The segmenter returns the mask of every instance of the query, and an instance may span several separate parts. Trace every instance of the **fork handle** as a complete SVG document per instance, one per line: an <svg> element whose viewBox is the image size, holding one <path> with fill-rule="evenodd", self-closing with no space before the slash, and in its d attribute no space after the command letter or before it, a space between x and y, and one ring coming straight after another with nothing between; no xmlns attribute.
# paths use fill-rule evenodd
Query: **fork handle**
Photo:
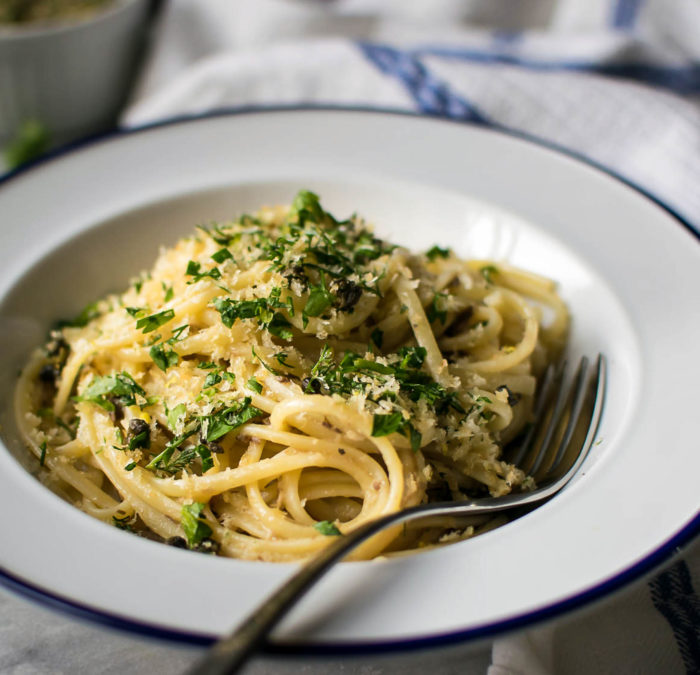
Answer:
<svg viewBox="0 0 700 675"><path fill-rule="evenodd" d="M238 671L258 648L272 630L291 608L335 563L368 538L389 526L419 517L424 510L426 516L455 515L455 503L445 503L443 514L438 504L422 505L390 514L369 522L343 536L337 537L335 541L312 558L295 574L244 620L235 631L215 644L207 653L204 658L189 671L190 675L229 675ZM505 504L481 504L474 502L461 504L460 515L475 515L488 511L497 511L509 507Z"/></svg>

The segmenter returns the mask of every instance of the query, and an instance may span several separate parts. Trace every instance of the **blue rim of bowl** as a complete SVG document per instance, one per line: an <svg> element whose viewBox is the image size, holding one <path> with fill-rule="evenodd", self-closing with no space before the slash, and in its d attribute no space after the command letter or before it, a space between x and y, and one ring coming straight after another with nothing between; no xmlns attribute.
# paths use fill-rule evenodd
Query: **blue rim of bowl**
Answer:
<svg viewBox="0 0 700 675"><path fill-rule="evenodd" d="M340 656L382 654L413 649L435 648L487 639L556 618L604 598L651 573L656 568L682 553L681 547L690 543L700 532L700 512L692 520L660 546L636 563L593 587L547 606L476 627L423 637L374 642L322 643L267 642L262 650L268 655ZM220 117L308 111L315 112L366 113L430 119L447 123L485 128L512 138L516 138L575 160L597 170L632 189L661 208L700 242L700 232L674 209L638 185L608 168L576 152L548 141L492 123L459 120L402 110L361 106L309 105L272 106L249 106L219 109L202 114L177 116L129 129L117 129L83 139L55 150L32 162L0 176L0 186L12 179L48 162L97 144L167 126L197 122ZM24 597L77 618L141 636L190 645L207 646L216 640L216 636L193 633L142 622L79 603L32 584L0 567L0 585Z"/></svg>

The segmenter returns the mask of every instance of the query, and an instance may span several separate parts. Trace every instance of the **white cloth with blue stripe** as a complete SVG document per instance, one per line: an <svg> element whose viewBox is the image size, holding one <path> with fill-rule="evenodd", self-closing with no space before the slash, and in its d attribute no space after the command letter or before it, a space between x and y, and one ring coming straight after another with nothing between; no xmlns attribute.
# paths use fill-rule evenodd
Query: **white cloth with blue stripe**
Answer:
<svg viewBox="0 0 700 675"><path fill-rule="evenodd" d="M175 116L238 106L314 103L400 109L495 125L521 132L578 153L624 177L667 205L700 231L700 4L695 0L463 0L170 0L164 7L153 50L134 99L122 121L128 127ZM267 660L252 663L250 673L416 673L423 672L501 675L587 675L591 673L700 673L700 547L697 543L668 569L582 614L497 640L481 654L453 649L426 656L394 656L371 663L319 660L285 663ZM195 653L114 634L36 609L8 596L0 596L0 673L175 673L193 661Z"/></svg>

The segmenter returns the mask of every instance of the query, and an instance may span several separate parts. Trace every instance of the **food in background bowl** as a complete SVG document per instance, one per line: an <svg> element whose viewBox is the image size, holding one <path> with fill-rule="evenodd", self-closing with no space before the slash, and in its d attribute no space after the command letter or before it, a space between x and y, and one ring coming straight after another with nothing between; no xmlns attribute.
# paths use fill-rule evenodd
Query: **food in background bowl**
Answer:
<svg viewBox="0 0 700 675"><path fill-rule="evenodd" d="M0 7L0 23L9 23L20 24L38 21L56 21L86 18L113 2L113 0L5 0Z"/></svg>
<svg viewBox="0 0 700 675"><path fill-rule="evenodd" d="M532 480L501 458L501 448L527 425L538 377L565 345L569 315L550 280L487 260L463 260L437 245L421 255L378 238L358 215L340 221L323 209L316 195L302 190L290 207L266 208L232 222L205 227L161 254L154 266L122 294L104 298L55 331L25 370L17 390L18 423L26 442L47 471L51 486L84 511L106 522L182 547L246 559L289 560L308 557L336 536L380 515L434 499L458 499L485 492L498 495L531 487ZM358 557L461 539L476 533L474 525L457 531L448 525L381 534L359 549Z"/></svg>

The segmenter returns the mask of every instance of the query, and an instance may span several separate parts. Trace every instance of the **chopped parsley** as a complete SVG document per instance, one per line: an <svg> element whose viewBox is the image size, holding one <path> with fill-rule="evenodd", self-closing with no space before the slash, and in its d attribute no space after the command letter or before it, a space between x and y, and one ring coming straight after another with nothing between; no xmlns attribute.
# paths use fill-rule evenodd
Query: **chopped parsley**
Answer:
<svg viewBox="0 0 700 675"><path fill-rule="evenodd" d="M169 410L166 404L165 407L166 417L168 424L169 428L174 431L177 425L179 420L186 414L186 407L182 402L173 408Z"/></svg>
<svg viewBox="0 0 700 675"><path fill-rule="evenodd" d="M304 321L304 326L306 326L309 317L316 317L320 315L333 305L334 300L334 296L330 293L326 287L325 282L324 272L320 270L320 284L315 286L310 286L309 296L302 313Z"/></svg>
<svg viewBox="0 0 700 675"><path fill-rule="evenodd" d="M193 457L193 455L188 459L186 464L173 466L171 459L173 455L187 439L199 431L200 427L200 422L196 420L187 426L183 433L175 437L167 443L163 451L157 455L146 465L146 469L153 470L164 470L173 473L187 465Z"/></svg>
<svg viewBox="0 0 700 675"><path fill-rule="evenodd" d="M161 312L140 318L136 324L136 328L141 330L145 334L153 331L172 320L175 315L174 310L170 309Z"/></svg>
<svg viewBox="0 0 700 675"><path fill-rule="evenodd" d="M188 547L191 549L195 547L212 534L212 530L201 514L207 504L199 502L195 502L191 504L183 505L181 512L181 525L187 541Z"/></svg>
<svg viewBox="0 0 700 675"><path fill-rule="evenodd" d="M165 346L167 345L171 346L176 343L183 340L187 335L189 331L189 324L184 324L172 330L172 336L163 343L157 343L161 339L160 335L155 336L155 342L149 350L149 354L154 363L164 372L170 367L178 364L180 359L179 354L173 349Z"/></svg>
<svg viewBox="0 0 700 675"><path fill-rule="evenodd" d="M214 307L220 314L222 322L226 327L231 328L236 320L255 319L260 327L264 328L273 335L285 340L291 340L293 336L291 325L284 315L274 310L284 308L293 316L294 310L291 298L284 302L280 300L281 288L275 287L267 298L257 298L253 300L237 300L219 297L214 300Z"/></svg>
<svg viewBox="0 0 700 675"><path fill-rule="evenodd" d="M134 435L129 439L128 446L128 450L134 450L140 448L146 448L146 449L150 447L150 430L147 428Z"/></svg>
<svg viewBox="0 0 700 675"><path fill-rule="evenodd" d="M434 295L431 303L426 311L426 316L430 324L438 320L443 324L446 322L447 316L447 312L444 308L444 301L448 294L437 292Z"/></svg>
<svg viewBox="0 0 700 675"><path fill-rule="evenodd" d="M340 536L343 534L341 532L334 523L330 521L325 520L317 522L312 527L323 535L328 536Z"/></svg>
<svg viewBox="0 0 700 675"><path fill-rule="evenodd" d="M127 371L110 375L94 377L81 396L76 397L76 401L85 401L94 403L109 411L114 411L116 405L128 406L137 404L137 399L146 401L146 393Z"/></svg>
<svg viewBox="0 0 700 675"><path fill-rule="evenodd" d="M498 269L495 265L487 265L480 268L480 272L485 280L489 285L494 283L493 279L493 275L500 273Z"/></svg>
<svg viewBox="0 0 700 675"><path fill-rule="evenodd" d="M210 278L214 280L219 280L221 277L221 271L216 267L202 272L201 263L191 260L190 260L186 269L186 276L192 276L193 278L188 284L194 283L205 278Z"/></svg>
<svg viewBox="0 0 700 675"><path fill-rule="evenodd" d="M449 257L450 253L450 248L441 248L436 245L429 249L426 253L426 257L432 262L439 258L445 259Z"/></svg>
<svg viewBox="0 0 700 675"><path fill-rule="evenodd" d="M217 264L221 264L227 260L233 260L233 256L229 250L224 247L215 252L211 257Z"/></svg>
<svg viewBox="0 0 700 675"><path fill-rule="evenodd" d="M422 439L420 434L410 422L409 420L405 419L401 411L384 414L373 414L372 436L377 437L385 436L394 433L400 433L404 435L409 439L412 448L415 452L420 448Z"/></svg>
<svg viewBox="0 0 700 675"><path fill-rule="evenodd" d="M251 398L246 396L243 400L236 402L217 411L201 418L203 426L206 430L206 441L208 442L217 440L231 431L236 429L246 423L265 414L263 411L251 405Z"/></svg>
<svg viewBox="0 0 700 675"><path fill-rule="evenodd" d="M292 370L293 366L286 361L288 354L284 352L278 352L273 355L279 364Z"/></svg>
<svg viewBox="0 0 700 675"><path fill-rule="evenodd" d="M158 368L165 372L169 367L177 365L179 362L180 356L172 349L168 349L163 346L163 344L156 344L151 347L149 351L149 355Z"/></svg>
<svg viewBox="0 0 700 675"><path fill-rule="evenodd" d="M254 377L250 377L246 385L252 390L259 394L261 394L263 390L262 386Z"/></svg>
<svg viewBox="0 0 700 675"><path fill-rule="evenodd" d="M127 313L134 318L138 318L142 317L146 314L147 310L145 308L133 307L129 306L124 308Z"/></svg>
<svg viewBox="0 0 700 675"><path fill-rule="evenodd" d="M401 411L384 414L377 414L373 415L372 436L377 437L385 436L402 430L407 422Z"/></svg>

